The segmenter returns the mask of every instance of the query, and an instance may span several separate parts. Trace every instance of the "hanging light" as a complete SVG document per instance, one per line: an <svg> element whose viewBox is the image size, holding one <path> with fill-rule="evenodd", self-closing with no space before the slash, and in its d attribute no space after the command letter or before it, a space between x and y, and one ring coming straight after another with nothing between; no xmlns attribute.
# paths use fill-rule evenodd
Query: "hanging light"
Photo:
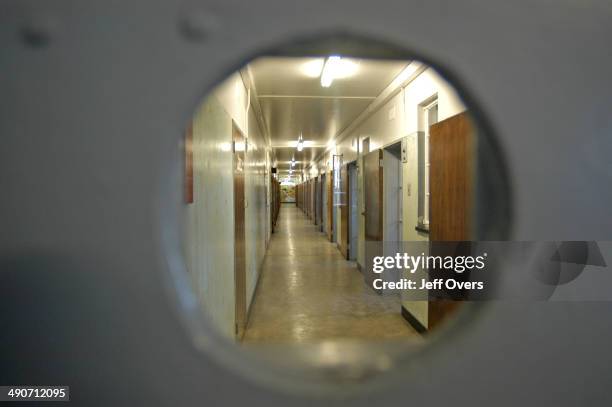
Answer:
<svg viewBox="0 0 612 407"><path fill-rule="evenodd" d="M303 138L302 134L301 133L298 139L297 148L297 149L300 153L303 149L304 145Z"/></svg>

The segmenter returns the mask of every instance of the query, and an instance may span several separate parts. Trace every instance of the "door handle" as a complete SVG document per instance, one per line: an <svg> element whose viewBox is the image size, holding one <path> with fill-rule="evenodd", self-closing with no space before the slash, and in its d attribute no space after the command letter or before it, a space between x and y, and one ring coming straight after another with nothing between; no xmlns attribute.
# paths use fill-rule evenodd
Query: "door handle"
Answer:
<svg viewBox="0 0 612 407"><path fill-rule="evenodd" d="M367 215L366 214L366 211L364 211L360 214L363 216Z"/></svg>

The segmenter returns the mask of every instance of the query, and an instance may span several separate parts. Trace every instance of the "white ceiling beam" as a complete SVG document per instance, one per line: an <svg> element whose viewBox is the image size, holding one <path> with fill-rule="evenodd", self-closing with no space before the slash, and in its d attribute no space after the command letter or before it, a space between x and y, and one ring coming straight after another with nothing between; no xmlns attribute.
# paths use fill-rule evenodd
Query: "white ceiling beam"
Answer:
<svg viewBox="0 0 612 407"><path fill-rule="evenodd" d="M376 96L352 96L330 95L291 95L269 94L259 95L258 96L259 99L345 99L368 100L372 100L376 99Z"/></svg>
<svg viewBox="0 0 612 407"><path fill-rule="evenodd" d="M297 140L291 140L287 141L278 141L270 147L275 148L296 148L297 146ZM323 148L327 147L327 143L319 143L311 141L305 140L304 143L304 149L309 148Z"/></svg>

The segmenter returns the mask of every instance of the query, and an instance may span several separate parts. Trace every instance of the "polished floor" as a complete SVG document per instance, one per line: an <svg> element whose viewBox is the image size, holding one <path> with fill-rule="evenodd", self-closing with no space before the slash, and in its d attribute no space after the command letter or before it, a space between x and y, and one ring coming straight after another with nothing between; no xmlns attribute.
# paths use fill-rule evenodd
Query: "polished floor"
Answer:
<svg viewBox="0 0 612 407"><path fill-rule="evenodd" d="M309 343L334 339L353 339L378 340L407 338L420 341L420 335L400 316L400 299L390 296L380 296L367 286L355 263L344 260L334 243L330 243L324 234L293 204L285 204L281 209L276 232L273 234L251 310L248 325L243 339L243 343Z"/></svg>

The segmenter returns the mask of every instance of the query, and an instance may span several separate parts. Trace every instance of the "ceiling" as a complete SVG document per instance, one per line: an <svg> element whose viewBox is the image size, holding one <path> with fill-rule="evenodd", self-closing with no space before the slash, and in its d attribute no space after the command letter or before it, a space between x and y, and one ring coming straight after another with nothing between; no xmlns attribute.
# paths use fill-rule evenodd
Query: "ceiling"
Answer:
<svg viewBox="0 0 612 407"><path fill-rule="evenodd" d="M292 157L296 160L296 170L306 166L325 150L326 144L353 121L393 80L409 62L403 61L343 59L349 61L353 69L352 75L344 78L336 78L328 89L321 86L320 71L324 58L299 58L265 57L254 60L249 66L277 162L277 166L280 174L287 174ZM299 134L303 135L305 145L302 152L296 151L296 145Z"/></svg>

